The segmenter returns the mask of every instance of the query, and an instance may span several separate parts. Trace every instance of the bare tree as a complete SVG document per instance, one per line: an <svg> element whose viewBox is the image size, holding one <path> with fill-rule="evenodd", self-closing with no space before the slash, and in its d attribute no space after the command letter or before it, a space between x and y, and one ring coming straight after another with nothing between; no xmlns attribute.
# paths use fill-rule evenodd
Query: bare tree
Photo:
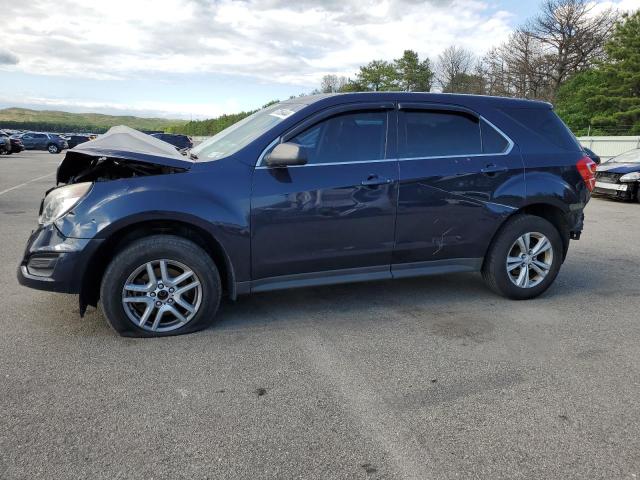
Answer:
<svg viewBox="0 0 640 480"><path fill-rule="evenodd" d="M611 32L618 18L617 10L608 9L598 13L594 12L595 3L587 0L544 0L541 13L531 22L524 29L532 38L539 42L546 60L551 63L549 71L552 92L555 94L562 83L575 73L592 66L595 61L603 57L605 40Z"/></svg>
<svg viewBox="0 0 640 480"><path fill-rule="evenodd" d="M342 90L348 81L344 76L339 77L333 74L323 76L320 89L322 93L334 93Z"/></svg>
<svg viewBox="0 0 640 480"><path fill-rule="evenodd" d="M474 57L471 52L463 48L453 45L445 49L438 57L436 78L443 92L464 92L465 88L465 79L470 73L472 69L474 61Z"/></svg>

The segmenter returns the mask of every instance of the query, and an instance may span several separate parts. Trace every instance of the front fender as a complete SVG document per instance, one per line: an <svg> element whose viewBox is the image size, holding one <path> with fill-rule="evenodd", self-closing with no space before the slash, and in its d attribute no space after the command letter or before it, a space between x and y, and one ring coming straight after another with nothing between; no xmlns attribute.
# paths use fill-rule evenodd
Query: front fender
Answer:
<svg viewBox="0 0 640 480"><path fill-rule="evenodd" d="M107 239L116 232L135 224L150 221L175 221L194 225L207 232L218 242L229 258L239 282L249 278L250 240L249 215L250 203L248 174L244 183L228 178L223 180L218 176L201 172L197 175L189 173L140 177L102 182L96 182L87 197L70 212L57 221L56 225L64 236L74 238L96 238Z"/></svg>

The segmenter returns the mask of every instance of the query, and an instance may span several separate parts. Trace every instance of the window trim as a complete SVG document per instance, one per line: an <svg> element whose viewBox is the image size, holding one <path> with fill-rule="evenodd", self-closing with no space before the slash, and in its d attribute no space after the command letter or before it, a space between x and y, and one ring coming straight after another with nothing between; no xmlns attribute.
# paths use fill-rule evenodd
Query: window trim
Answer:
<svg viewBox="0 0 640 480"><path fill-rule="evenodd" d="M478 118L478 122L485 122L507 141L508 145L502 153L486 153L428 156L399 158L401 157L347 162L337 162L289 166L286 168L293 168L343 165L369 163L394 162L456 158L493 157L510 155L515 145L512 139L497 126L486 118L467 108L450 105L426 103L409 103L405 102L398 104L397 110L432 110L451 111L470 114ZM388 108L389 102L374 104L369 103L344 105L319 112L310 117L283 134L277 137L263 149L255 165L255 169L269 169L273 168L262 164L264 157L269 150L286 138L291 138L290 133L294 132L298 133L298 127L303 127L301 131L315 123L333 115L349 111L374 109L391 110L393 108ZM389 131L390 125L387 125L387 145Z"/></svg>

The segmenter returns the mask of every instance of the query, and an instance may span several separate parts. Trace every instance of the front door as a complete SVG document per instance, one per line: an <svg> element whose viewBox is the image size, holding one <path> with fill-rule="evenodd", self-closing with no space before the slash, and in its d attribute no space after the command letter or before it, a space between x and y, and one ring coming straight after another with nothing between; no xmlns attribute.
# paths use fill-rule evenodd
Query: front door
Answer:
<svg viewBox="0 0 640 480"><path fill-rule="evenodd" d="M288 141L303 146L308 158L307 165L280 168L256 167L253 178L251 225L252 235L252 278L254 282L272 277L306 274L305 278L341 275L352 275L351 280L365 278L388 278L393 247L397 192L398 168L397 160L389 158L387 140L390 118L395 118L394 111L381 110L347 111L322 119Z"/></svg>

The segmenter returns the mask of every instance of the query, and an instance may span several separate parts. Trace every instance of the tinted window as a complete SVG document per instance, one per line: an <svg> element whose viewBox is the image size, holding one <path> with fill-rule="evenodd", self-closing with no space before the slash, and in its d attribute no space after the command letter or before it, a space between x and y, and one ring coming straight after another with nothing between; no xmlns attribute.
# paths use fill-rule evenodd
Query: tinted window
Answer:
<svg viewBox="0 0 640 480"><path fill-rule="evenodd" d="M47 135L45 134L32 134L32 137L35 138L39 139L46 138L47 138Z"/></svg>
<svg viewBox="0 0 640 480"><path fill-rule="evenodd" d="M420 110L403 112L404 121L400 131L401 137L401 158L445 156L458 155L468 155L482 153L479 122L476 118L463 113L453 112Z"/></svg>
<svg viewBox="0 0 640 480"><path fill-rule="evenodd" d="M505 152L509 145L508 140L497 131L489 124L483 120L481 121L482 143L482 147L483 153L493 154L497 154Z"/></svg>
<svg viewBox="0 0 640 480"><path fill-rule="evenodd" d="M387 112L355 112L334 116L313 126L288 141L305 147L308 157L308 163L313 164L377 160L384 159L385 155L387 120Z"/></svg>
<svg viewBox="0 0 640 480"><path fill-rule="evenodd" d="M562 148L570 150L580 150L581 148L579 144L573 135L559 117L549 108L512 108L508 109L503 109L506 113L524 127L534 132L546 140Z"/></svg>

